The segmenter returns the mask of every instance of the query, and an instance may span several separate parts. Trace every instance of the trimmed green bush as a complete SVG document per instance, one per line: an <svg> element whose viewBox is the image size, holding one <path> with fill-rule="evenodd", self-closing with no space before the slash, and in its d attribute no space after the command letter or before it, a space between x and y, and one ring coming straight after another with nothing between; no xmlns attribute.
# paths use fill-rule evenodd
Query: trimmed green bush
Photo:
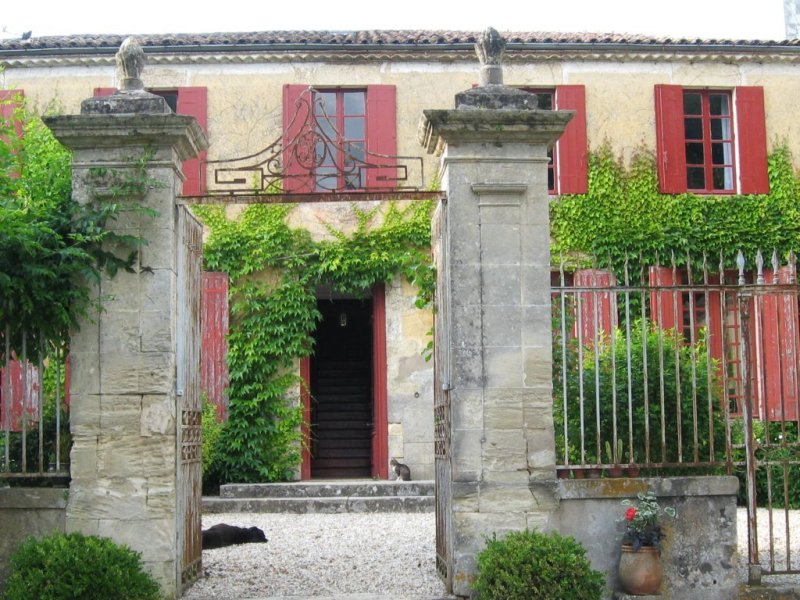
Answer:
<svg viewBox="0 0 800 600"><path fill-rule="evenodd" d="M494 536L487 540L487 546L478 556L478 574L473 586L479 600L598 600L602 597L605 586L603 574L592 569L581 544L571 537L563 537L555 532L546 534L529 530L510 533L501 541Z"/></svg>
<svg viewBox="0 0 800 600"><path fill-rule="evenodd" d="M75 533L65 534L57 533L41 539L30 538L19 547L10 559L10 571L3 600L128 600L161 600L160 588L153 578L143 570L140 555L127 547L118 545L109 539Z"/></svg>

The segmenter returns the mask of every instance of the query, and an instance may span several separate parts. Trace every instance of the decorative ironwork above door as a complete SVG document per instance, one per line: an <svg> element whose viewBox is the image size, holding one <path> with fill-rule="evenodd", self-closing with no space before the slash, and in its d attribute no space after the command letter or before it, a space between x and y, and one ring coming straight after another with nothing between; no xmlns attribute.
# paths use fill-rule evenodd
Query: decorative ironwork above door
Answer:
<svg viewBox="0 0 800 600"><path fill-rule="evenodd" d="M203 196L183 196L182 203L195 204L226 202L248 203L325 202L338 201L441 198L441 192L422 191L424 180L423 158L416 156L398 156L375 152L370 138L383 132L367 131L371 122L367 118L367 94L366 90L348 89L330 90L307 87L290 106L290 114L284 120L284 131L280 138L258 152L241 157L206 161L200 168L213 168L213 175Z"/></svg>

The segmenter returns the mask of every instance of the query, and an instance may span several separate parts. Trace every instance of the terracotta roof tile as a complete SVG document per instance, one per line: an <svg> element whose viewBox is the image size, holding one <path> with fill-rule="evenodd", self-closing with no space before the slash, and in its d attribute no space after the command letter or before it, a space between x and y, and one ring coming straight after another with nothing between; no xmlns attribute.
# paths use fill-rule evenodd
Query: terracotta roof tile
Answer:
<svg viewBox="0 0 800 600"><path fill-rule="evenodd" d="M357 45L444 46L473 44L480 33L468 31L427 30L375 30L371 31L282 31L190 34L151 34L135 35L144 47L166 47L179 48L224 46L229 47L257 45L268 46L299 46L312 47L317 45L346 47ZM510 45L519 44L609 44L654 46L669 45L692 46L748 46L759 47L800 46L800 40L765 41L761 40L728 40L689 38L651 37L635 34L601 33L501 32ZM118 47L127 35L84 34L67 36L33 37L27 40L11 39L0 40L0 51L57 51L62 49L94 51Z"/></svg>

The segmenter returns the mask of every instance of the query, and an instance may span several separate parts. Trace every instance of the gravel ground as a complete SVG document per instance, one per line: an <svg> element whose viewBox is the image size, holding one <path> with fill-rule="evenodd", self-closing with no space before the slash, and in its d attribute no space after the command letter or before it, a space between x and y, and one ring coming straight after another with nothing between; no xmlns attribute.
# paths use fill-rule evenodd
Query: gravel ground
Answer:
<svg viewBox="0 0 800 600"><path fill-rule="evenodd" d="M296 515L292 514L254 514L234 513L203 516L204 529L221 522L241 526L256 526L263 529L269 541L265 544L247 544L203 551L203 575L182 598L186 600L239 600L256 597L303 596L330 596L342 594L368 594L367 598L383 596L398 600L441 597L445 590L435 571L435 522L433 514L393 514L389 513Z"/></svg>
<svg viewBox="0 0 800 600"><path fill-rule="evenodd" d="M352 600L382 597L397 600L442 597L445 590L435 571L435 522L433 514L394 514L390 513L297 515L232 513L207 515L203 519L204 529L220 522L242 526L257 526L264 530L269 540L268 544L249 544L205 551L203 555L203 576L184 596L184 600L242 600L248 598L267 598L309 596L321 598L352 594ZM786 568L786 515L777 509L773 514L775 567ZM747 580L747 512L741 507L738 511L739 565L742 582ZM789 511L788 519L792 551L792 568L800 568L800 511ZM762 564L770 564L768 512L759 508L759 545ZM800 586L800 576L771 576L764 578L765 583Z"/></svg>

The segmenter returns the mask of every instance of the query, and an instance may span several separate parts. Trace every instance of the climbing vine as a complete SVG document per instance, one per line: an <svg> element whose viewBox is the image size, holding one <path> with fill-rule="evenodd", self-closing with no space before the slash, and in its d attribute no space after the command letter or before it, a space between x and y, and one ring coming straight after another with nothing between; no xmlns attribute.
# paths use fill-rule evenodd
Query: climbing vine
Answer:
<svg viewBox="0 0 800 600"><path fill-rule="evenodd" d="M251 205L233 220L227 217L223 206L194 207L195 212L211 233L204 250L206 270L228 272L231 280L231 333L228 338L229 398L229 419L222 430L207 477L218 482L280 481L290 478L300 461L300 440L301 408L291 393L300 383L295 371L295 360L313 353L313 332L320 316L316 306L316 287L325 283L340 292L357 294L367 292L372 286L401 274L418 288L417 306L423 307L431 300L435 279L430 257L430 202L416 202L402 207L395 202L369 209L351 207L357 225L352 233L345 233L328 224L329 240L314 241L308 231L289 226L290 205Z"/></svg>
<svg viewBox="0 0 800 600"><path fill-rule="evenodd" d="M800 240L800 180L796 177L788 149L783 144L768 157L770 193L763 195L731 195L661 194L658 190L656 166L652 153L640 151L626 169L607 145L590 157L588 194L563 196L550 203L553 260L557 262L561 256L595 255L599 261L619 267L627 256L636 256L646 263L671 261L671 253L675 252L677 265L685 264L688 255L700 261L704 252L715 265L721 252L731 258L739 248L750 258L759 250L769 253L774 249L781 253L798 248Z"/></svg>

